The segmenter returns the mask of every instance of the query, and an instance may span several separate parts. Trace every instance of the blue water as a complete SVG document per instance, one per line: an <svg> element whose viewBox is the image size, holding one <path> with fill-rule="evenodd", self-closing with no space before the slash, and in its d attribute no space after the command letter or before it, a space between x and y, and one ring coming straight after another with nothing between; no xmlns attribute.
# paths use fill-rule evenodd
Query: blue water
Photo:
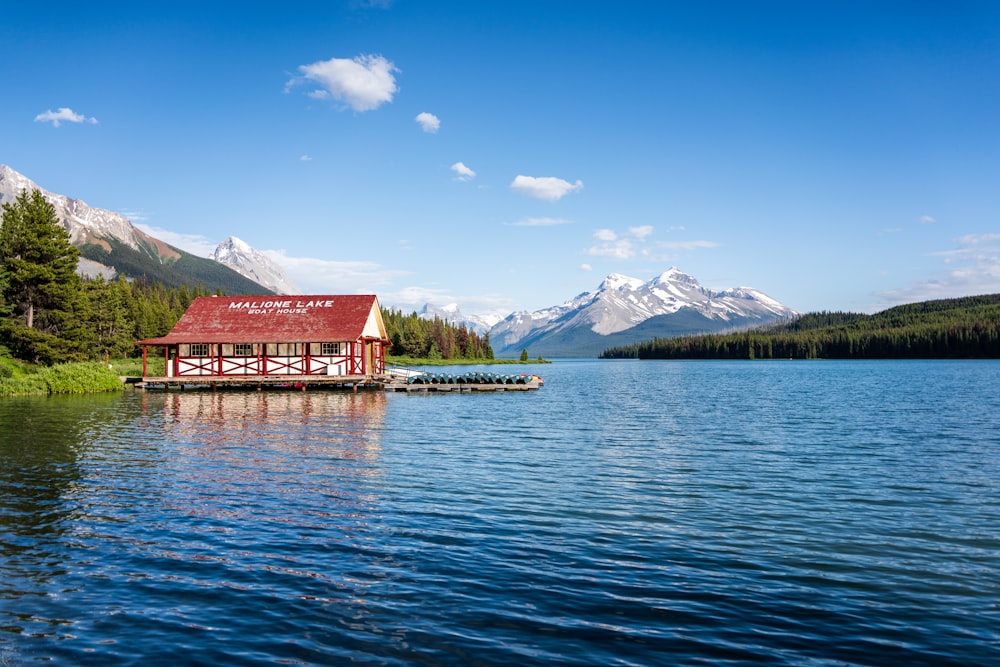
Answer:
<svg viewBox="0 0 1000 667"><path fill-rule="evenodd" d="M532 368L547 380L540 392L479 394L125 391L124 395L0 400L0 665L352 664L377 665L1000 665L1000 362L634 362L565 361Z"/></svg>

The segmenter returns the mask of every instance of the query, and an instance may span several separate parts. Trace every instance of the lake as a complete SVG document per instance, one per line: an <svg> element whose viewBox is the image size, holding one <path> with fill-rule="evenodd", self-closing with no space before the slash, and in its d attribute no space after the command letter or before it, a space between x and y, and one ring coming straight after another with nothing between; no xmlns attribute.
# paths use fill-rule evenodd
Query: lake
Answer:
<svg viewBox="0 0 1000 667"><path fill-rule="evenodd" d="M315 391L225 392L128 390L121 395L0 399L0 665L354 664L371 665L1000 665L1000 361L875 361L663 362L568 360L529 368L547 381L539 392L432 394Z"/></svg>

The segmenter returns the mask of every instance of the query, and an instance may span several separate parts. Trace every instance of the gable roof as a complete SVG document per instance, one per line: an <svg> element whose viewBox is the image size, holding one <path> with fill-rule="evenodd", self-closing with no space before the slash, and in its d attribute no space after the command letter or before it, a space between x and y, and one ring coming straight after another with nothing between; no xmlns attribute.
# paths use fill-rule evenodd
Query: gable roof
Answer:
<svg viewBox="0 0 1000 667"><path fill-rule="evenodd" d="M196 298L167 336L137 341L138 345L164 345L184 343L257 343L354 341L364 337L388 340L377 299L374 295L312 295L308 296L227 297L213 296Z"/></svg>

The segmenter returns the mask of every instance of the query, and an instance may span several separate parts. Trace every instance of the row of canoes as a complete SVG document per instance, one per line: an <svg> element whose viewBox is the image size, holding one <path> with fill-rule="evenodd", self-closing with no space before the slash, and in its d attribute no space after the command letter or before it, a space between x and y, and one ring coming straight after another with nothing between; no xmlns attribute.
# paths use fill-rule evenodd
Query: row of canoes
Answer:
<svg viewBox="0 0 1000 667"><path fill-rule="evenodd" d="M406 379L406 384L482 384L509 385L526 385L535 382L541 383L541 378L532 374L502 374L483 372L477 372L453 374L443 373L428 373L410 377Z"/></svg>

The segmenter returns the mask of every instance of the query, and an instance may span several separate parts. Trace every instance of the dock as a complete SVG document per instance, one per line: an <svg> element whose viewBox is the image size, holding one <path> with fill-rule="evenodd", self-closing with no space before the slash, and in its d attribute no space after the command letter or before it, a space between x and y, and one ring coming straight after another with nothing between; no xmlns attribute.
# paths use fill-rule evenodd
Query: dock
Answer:
<svg viewBox="0 0 1000 667"><path fill-rule="evenodd" d="M392 378L386 375L347 375L343 376L329 375L206 375L204 376L180 376L128 378L125 382L141 389L208 389L213 391L221 389L263 390L268 389L289 389L305 391L310 388L327 389L348 389L356 391L363 389L381 389L382 385L391 382Z"/></svg>
<svg viewBox="0 0 1000 667"><path fill-rule="evenodd" d="M435 393L531 391L537 390L545 383L538 375L504 375L478 372L458 375L428 373L406 374L391 373L375 375L256 375L133 377L123 378L124 382L138 389L187 390L292 390L303 391L320 389L325 390L377 390L393 392L431 392Z"/></svg>

